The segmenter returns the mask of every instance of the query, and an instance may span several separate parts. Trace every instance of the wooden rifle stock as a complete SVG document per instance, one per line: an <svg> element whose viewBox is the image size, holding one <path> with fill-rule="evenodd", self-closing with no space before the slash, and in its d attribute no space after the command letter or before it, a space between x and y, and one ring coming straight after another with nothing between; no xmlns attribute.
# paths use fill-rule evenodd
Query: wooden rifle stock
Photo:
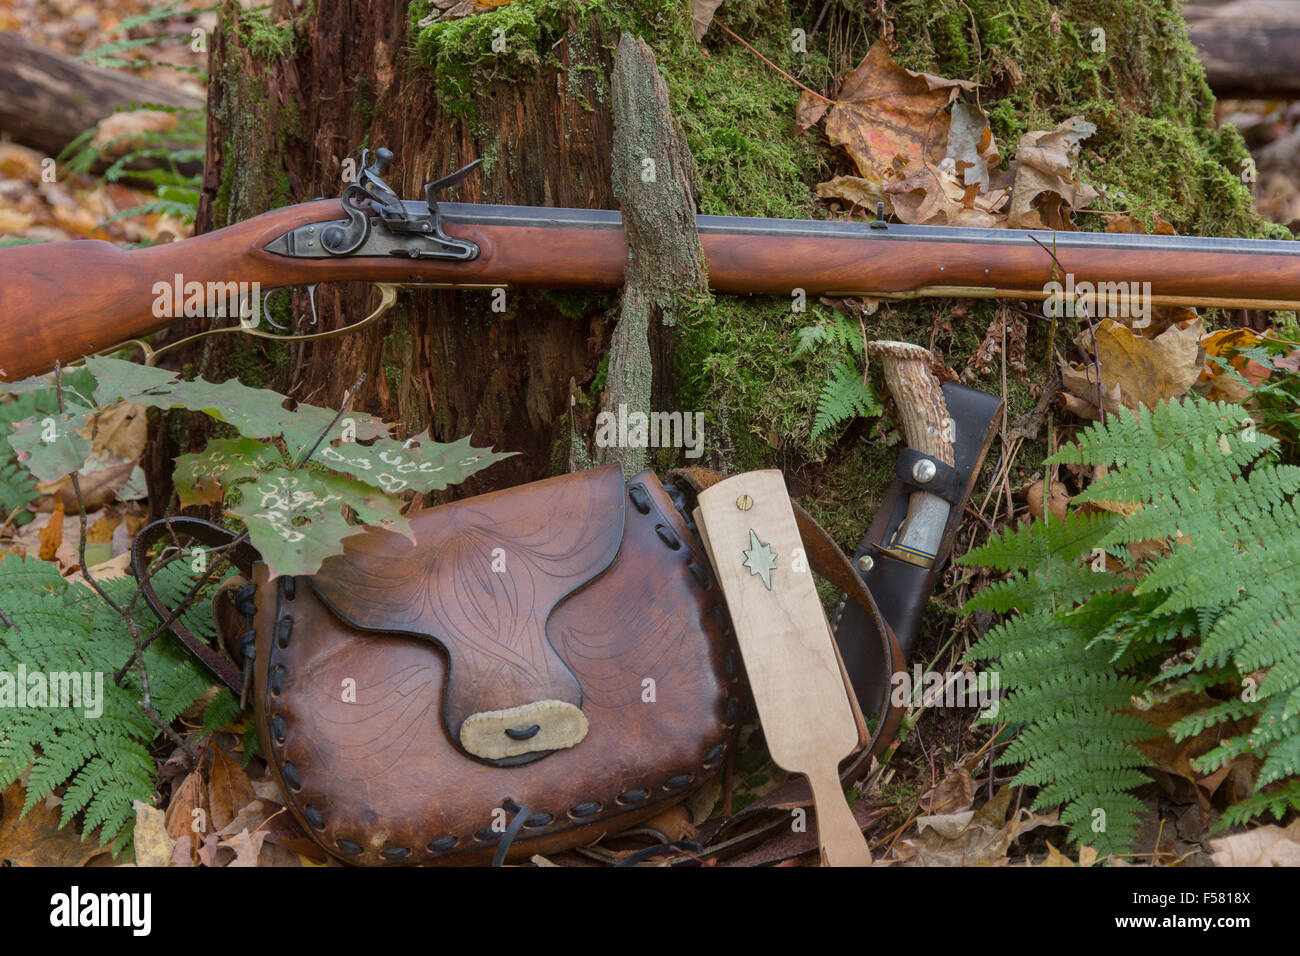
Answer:
<svg viewBox="0 0 1300 956"><path fill-rule="evenodd" d="M504 286L561 289L613 289L622 285L627 250L618 212L442 203L438 207L447 236L476 242L479 254L471 261L365 255L284 255L265 247L298 226L341 220L344 211L340 200L323 200L280 209L208 234L169 244L126 252L104 241L78 240L0 249L0 380L16 380L146 334L179 319L179 302L160 297L174 312L159 314L158 283L256 283L263 289L335 281L359 281L469 288ZM1286 309L1300 307L1300 242L993 230L700 216L698 220L711 288L721 292L783 295L856 294L883 297L947 296L1046 299L1048 282L1066 282L1065 271L1075 284L1151 283L1145 305L1194 305Z"/></svg>

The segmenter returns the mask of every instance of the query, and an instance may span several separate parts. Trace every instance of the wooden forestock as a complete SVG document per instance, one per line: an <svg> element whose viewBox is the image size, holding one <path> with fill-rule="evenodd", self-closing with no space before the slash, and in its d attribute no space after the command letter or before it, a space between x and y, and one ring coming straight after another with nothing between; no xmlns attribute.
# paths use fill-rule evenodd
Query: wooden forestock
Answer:
<svg viewBox="0 0 1300 956"><path fill-rule="evenodd" d="M627 250L617 213L598 213L577 224L574 210L522 209L519 216L475 219L475 211L507 208L452 203L446 233L478 243L481 253L473 262L364 256L315 259L286 257L264 250L268 243L296 226L343 218L340 201L324 200L277 210L209 234L163 246L125 252L103 241L81 240L0 249L0 379L19 379L170 324L174 317L156 314L156 283L191 282L258 283L262 289L343 280L451 286L612 289L622 285ZM789 295L798 288L808 294L923 295L1041 299L1054 275L1051 255L1028 240L1009 244L1010 230L998 241L950 236L941 240L893 227L876 232L861 224L856 234L773 234L755 226L776 221L700 217L700 231L711 287L720 292ZM1150 305L1175 304L1295 309L1300 303L1300 259L1285 242L1269 244L1269 253L1214 248L1212 239L1193 249L1084 246L1072 232L1060 235L1054 254L1075 282L1150 282ZM784 224L816 230L827 223Z"/></svg>

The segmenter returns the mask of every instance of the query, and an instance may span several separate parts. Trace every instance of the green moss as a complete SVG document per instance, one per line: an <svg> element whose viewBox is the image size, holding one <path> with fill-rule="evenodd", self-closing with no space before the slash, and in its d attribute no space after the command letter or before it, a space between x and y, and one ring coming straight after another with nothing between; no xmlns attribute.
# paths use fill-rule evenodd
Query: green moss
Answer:
<svg viewBox="0 0 1300 956"><path fill-rule="evenodd" d="M676 354L676 384L683 411L704 411L708 449L737 471L765 467L779 456L794 453L816 461L824 458L835 436L810 437L819 386L834 365L830 355L793 360L798 330L824 317L828 310L813 304L805 314L792 311L789 301L774 297L706 296L688 306L678 320L682 338Z"/></svg>
<svg viewBox="0 0 1300 956"><path fill-rule="evenodd" d="M553 48L557 40L572 30L578 38L584 37L593 17L599 16L608 29L627 23L625 5L609 0L590 0L575 3L568 0L520 0L480 14L418 26L433 8L424 0L418 0L409 6L411 44L416 60L434 72L441 105L458 116L472 116L477 91L494 80L534 76L541 65L558 63ZM656 11L671 5L667 0L657 0L649 6Z"/></svg>
<svg viewBox="0 0 1300 956"><path fill-rule="evenodd" d="M830 168L815 137L792 136L794 114L801 90L739 44L716 44L711 51L692 45L674 55L665 50L658 51L673 110L680 121L700 173L701 211L707 214L802 218L812 217L815 197L810 185ZM804 66L803 58L790 50L789 33L779 23L772 23L751 41L788 72Z"/></svg>
<svg viewBox="0 0 1300 956"><path fill-rule="evenodd" d="M260 59L269 61L288 57L293 59L297 54L298 38L294 19L278 25L271 23L268 6L244 11L240 19L246 46L252 55Z"/></svg>
<svg viewBox="0 0 1300 956"><path fill-rule="evenodd" d="M353 90L353 100L355 109L363 121L362 126L373 122L375 115L375 93L373 79L364 74L357 77Z"/></svg>
<svg viewBox="0 0 1300 956"><path fill-rule="evenodd" d="M617 293L586 291L545 290L541 293L542 297L567 318L578 321L599 313L608 313L617 306L618 298Z"/></svg>
<svg viewBox="0 0 1300 956"><path fill-rule="evenodd" d="M1069 116L1081 115L1099 130L1086 142L1081 163L1082 178L1103 191L1098 209L1130 209L1148 225L1156 212L1185 234L1286 237L1284 230L1257 217L1248 191L1240 180L1241 162L1249 154L1236 130L1213 128L1213 98L1191 45L1177 0L1073 0L1056 4L1045 0L907 0L897 6L898 61L907 67L980 82L979 103L989 112L993 133L1008 160L1024 132L1051 128ZM1080 217L1081 229L1103 230L1102 217Z"/></svg>

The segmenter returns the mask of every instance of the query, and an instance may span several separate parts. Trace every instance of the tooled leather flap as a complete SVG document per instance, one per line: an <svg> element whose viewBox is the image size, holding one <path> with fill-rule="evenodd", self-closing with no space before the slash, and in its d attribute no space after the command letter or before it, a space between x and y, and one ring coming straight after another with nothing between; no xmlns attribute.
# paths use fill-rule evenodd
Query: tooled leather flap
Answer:
<svg viewBox="0 0 1300 956"><path fill-rule="evenodd" d="M606 570L617 554L623 537L624 484L617 464L487 494L431 509L411 519L415 543L397 533L376 528L344 540L344 553L326 560L311 581L319 597L349 624L360 629L415 634L433 639L446 649L450 665L443 712L450 738L460 742L462 724L472 715L506 710L541 701L561 701L580 708L583 694L575 676L549 643L544 626L556 604Z"/></svg>

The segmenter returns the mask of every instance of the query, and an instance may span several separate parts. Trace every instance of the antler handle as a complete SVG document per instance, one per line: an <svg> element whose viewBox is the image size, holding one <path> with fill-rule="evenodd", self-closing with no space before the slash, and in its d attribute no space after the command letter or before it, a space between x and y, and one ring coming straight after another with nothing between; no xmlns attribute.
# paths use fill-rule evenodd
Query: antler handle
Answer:
<svg viewBox="0 0 1300 956"><path fill-rule="evenodd" d="M891 341L875 341L868 344L868 354L880 360L886 385L896 404L903 432L909 447L945 465L952 466L955 426L949 414L941 386L930 369L933 355L926 349L910 343ZM911 493L906 517L893 550L901 558L927 567L932 566L947 522L949 506L945 499L920 491ZM922 483L929 479L915 472L913 477Z"/></svg>

